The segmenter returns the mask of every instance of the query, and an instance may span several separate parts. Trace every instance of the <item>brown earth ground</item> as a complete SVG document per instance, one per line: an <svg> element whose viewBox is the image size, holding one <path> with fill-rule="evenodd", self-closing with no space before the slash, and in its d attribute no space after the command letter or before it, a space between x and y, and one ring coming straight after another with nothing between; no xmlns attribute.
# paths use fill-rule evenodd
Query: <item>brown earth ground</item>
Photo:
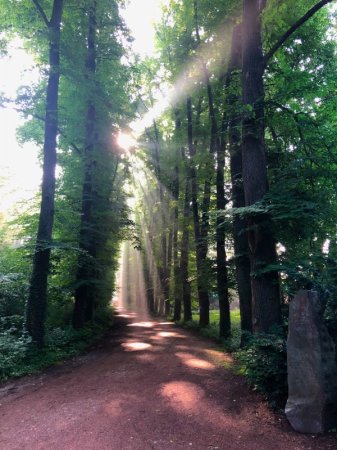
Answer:
<svg viewBox="0 0 337 450"><path fill-rule="evenodd" d="M85 355L73 359L38 376L27 377L0 387L0 450L44 449L91 450L203 449L240 450L300 450L337 449L337 435L320 436L302 435L293 432L284 418L274 415L258 395L251 392L241 377L235 375L229 368L232 362L230 357L212 348L211 342L165 322L140 322L135 318L120 315L114 330L94 349Z"/></svg>

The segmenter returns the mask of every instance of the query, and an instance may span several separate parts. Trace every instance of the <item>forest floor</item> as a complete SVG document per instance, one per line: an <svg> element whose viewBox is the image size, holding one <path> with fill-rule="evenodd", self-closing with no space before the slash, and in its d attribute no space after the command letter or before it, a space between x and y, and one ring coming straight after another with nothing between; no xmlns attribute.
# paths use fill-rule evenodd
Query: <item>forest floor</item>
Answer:
<svg viewBox="0 0 337 450"><path fill-rule="evenodd" d="M142 322L133 316L120 315L114 328L96 347L86 354L68 361L37 376L26 377L0 386L0 450L18 449L97 450L197 449L246 450L302 450L337 449L337 435L318 436L302 435L293 432L285 419L272 413L261 398L247 387L243 378L233 373L231 357L214 348L212 342L175 326L171 323L158 321Z"/></svg>

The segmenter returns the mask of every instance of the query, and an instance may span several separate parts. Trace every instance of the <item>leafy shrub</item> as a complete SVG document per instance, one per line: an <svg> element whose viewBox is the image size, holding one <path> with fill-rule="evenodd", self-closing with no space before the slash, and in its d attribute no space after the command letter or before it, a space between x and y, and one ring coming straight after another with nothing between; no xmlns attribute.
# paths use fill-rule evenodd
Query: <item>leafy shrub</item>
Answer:
<svg viewBox="0 0 337 450"><path fill-rule="evenodd" d="M255 390L265 395L273 406L284 406L287 396L287 381L286 340L282 333L278 332L277 334L263 335L252 336L247 343L247 346L236 353L236 357L239 362L239 372L247 377L249 383L253 386Z"/></svg>
<svg viewBox="0 0 337 450"><path fill-rule="evenodd" d="M46 347L49 351L53 351L57 352L70 346L71 343L76 340L78 334L74 330L70 328L66 329L59 328L55 328L48 331L46 335L45 342Z"/></svg>
<svg viewBox="0 0 337 450"><path fill-rule="evenodd" d="M21 375L21 367L25 362L30 348L31 340L30 336L26 333L20 332L19 334L17 328L13 327L0 333L0 380L12 376Z"/></svg>
<svg viewBox="0 0 337 450"><path fill-rule="evenodd" d="M0 333L4 332L11 329L14 334L14 331L17 335L22 333L23 328L24 318L22 315L12 315L10 316L0 317Z"/></svg>
<svg viewBox="0 0 337 450"><path fill-rule="evenodd" d="M0 274L0 315L5 316L18 315L23 313L24 307L24 303L27 291L27 283L22 274L14 273L7 274Z"/></svg>
<svg viewBox="0 0 337 450"><path fill-rule="evenodd" d="M219 337L219 320L220 314L218 310L214 310L210 311L210 324L206 327L200 329L198 321L199 319L199 312L194 312L192 317L192 321L185 323L179 321L179 325L185 328L190 329L197 331L203 336L216 341L227 351L232 352L236 350L240 347L241 336L240 317L240 313L239 309L235 309L230 312L231 320L231 337L225 339Z"/></svg>
<svg viewBox="0 0 337 450"><path fill-rule="evenodd" d="M0 320L0 380L4 380L11 377L16 377L34 373L80 353L103 336L106 331L112 324L112 311L107 308L100 310L96 323L87 326L80 330L75 330L70 327L64 328L55 328L47 330L45 340L45 347L41 349L36 348L27 334L22 331L22 326L23 318L20 316L7 317Z"/></svg>

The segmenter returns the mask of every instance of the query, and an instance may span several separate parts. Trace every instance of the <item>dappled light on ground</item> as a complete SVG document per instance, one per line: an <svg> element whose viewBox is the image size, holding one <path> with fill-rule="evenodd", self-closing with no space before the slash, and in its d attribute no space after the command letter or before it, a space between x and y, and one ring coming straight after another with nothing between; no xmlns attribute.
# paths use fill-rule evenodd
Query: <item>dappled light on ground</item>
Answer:
<svg viewBox="0 0 337 450"><path fill-rule="evenodd" d="M177 332L170 332L162 331L158 331L157 333L150 336L148 338L154 341L163 342L166 340L175 339L185 339L185 336Z"/></svg>
<svg viewBox="0 0 337 450"><path fill-rule="evenodd" d="M155 356L151 354L147 353L142 353L138 355L136 355L136 359L140 362L145 363L151 363L155 361Z"/></svg>
<svg viewBox="0 0 337 450"><path fill-rule="evenodd" d="M179 381L172 381L164 384L160 391L161 395L169 402L171 407L179 412L179 411L190 412L197 411L199 403L205 395L203 390L199 387L191 382Z"/></svg>
<svg viewBox="0 0 337 450"><path fill-rule="evenodd" d="M184 338L186 337L176 332L160 332L159 331L158 336L165 338L175 337L178 338Z"/></svg>
<svg viewBox="0 0 337 450"><path fill-rule="evenodd" d="M229 367L233 365L233 359L230 355L225 353L218 350L207 349L203 349L202 352L206 355L208 359L211 359L214 364L218 365L222 365L225 367Z"/></svg>
<svg viewBox="0 0 337 450"><path fill-rule="evenodd" d="M119 400L114 400L110 402L104 408L107 413L112 416L119 416L122 412L121 401Z"/></svg>
<svg viewBox="0 0 337 450"><path fill-rule="evenodd" d="M192 417L200 423L205 424L207 423L209 427L225 427L229 426L234 429L240 426L240 420L234 410L232 415L231 408L238 406L236 402L230 402L230 407L224 408L228 399L224 399L224 405L218 404L216 393L211 390L212 394L208 393L200 383L196 384L191 382L181 381L173 381L164 384L160 390L161 396L167 401L170 406L176 413L183 414L190 419Z"/></svg>
<svg viewBox="0 0 337 450"><path fill-rule="evenodd" d="M177 356L181 359L184 364L192 368L208 370L214 370L215 366L209 362L203 359L197 358L193 355L191 353L177 352L176 355Z"/></svg>
<svg viewBox="0 0 337 450"><path fill-rule="evenodd" d="M108 339L101 343L102 347L93 350L88 357L75 358L61 367L37 376L20 388L20 381L15 383L16 390L11 388L5 398L1 397L0 449L18 449L23 450L56 448L80 450L88 449L173 450L185 450L190 448L196 450L218 449L225 450L333 450L337 448L332 437L328 445L321 445L321 439L297 435L280 423L278 418L273 416L259 396L251 392L241 378L225 368L223 362L231 359L218 350L207 348L210 342L179 328L168 328L172 333L165 337L159 335L168 332L167 326L155 321L143 321L139 318L118 316L115 320L117 326ZM187 337L183 340L177 339L176 334ZM153 323L153 327L141 326L149 322Z"/></svg>
<svg viewBox="0 0 337 450"><path fill-rule="evenodd" d="M152 341L156 341L160 342L164 340L165 339L157 334L155 335L150 336L150 338Z"/></svg>
<svg viewBox="0 0 337 450"><path fill-rule="evenodd" d="M120 314L119 313L120 317L125 318L133 318L134 316L134 314Z"/></svg>
<svg viewBox="0 0 337 450"><path fill-rule="evenodd" d="M134 322L136 323L132 323L127 326L130 327L135 327L150 328L154 327L154 323L152 322Z"/></svg>
<svg viewBox="0 0 337 450"><path fill-rule="evenodd" d="M118 305L119 298L118 296L113 299L113 303L115 311L117 312L119 317L128 319L132 319L136 317L136 315L134 312L126 310L126 309L121 306L115 306Z"/></svg>
<svg viewBox="0 0 337 450"><path fill-rule="evenodd" d="M126 342L121 344L124 350L125 349L127 351L139 351L146 350L152 347L152 345L148 343L142 342Z"/></svg>

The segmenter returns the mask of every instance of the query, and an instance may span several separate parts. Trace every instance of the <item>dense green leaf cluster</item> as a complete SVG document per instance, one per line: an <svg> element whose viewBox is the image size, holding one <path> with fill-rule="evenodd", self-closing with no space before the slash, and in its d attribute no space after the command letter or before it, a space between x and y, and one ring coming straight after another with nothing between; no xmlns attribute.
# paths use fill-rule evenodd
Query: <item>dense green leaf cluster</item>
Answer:
<svg viewBox="0 0 337 450"><path fill-rule="evenodd" d="M286 343L283 332L279 332L272 335L255 336L248 340L246 348L239 350L235 355L239 363L239 373L244 374L255 390L265 395L272 406L284 406L287 398L287 375L286 352Z"/></svg>
<svg viewBox="0 0 337 450"><path fill-rule="evenodd" d="M94 285L95 313L91 320L95 322L109 307L114 289L120 242L129 232L130 223L124 184L127 177L116 138L118 131L130 121L134 112L134 106L130 98L132 71L127 61L129 33L119 14L119 2L85 0L64 2L61 32L58 126L57 171L54 224L52 242L46 244L51 250L51 257L48 282L48 308L46 320L46 345L53 354L52 340L58 341L55 329L66 335L72 320L75 291L80 284ZM40 76L33 85L19 87L15 101L9 99L5 100L21 112L26 121L17 132L21 142L31 141L42 150L43 145L48 71L48 27L32 1L1 2L0 19L5 43L18 38L26 50L34 57ZM1 220L1 236L3 235L0 257L0 316L9 324L13 317L20 316L21 326L16 330L23 358L27 346L26 335L22 333L32 260L35 245L40 197L38 196L16 214L11 224ZM94 125L95 141L90 157L90 174L92 182L93 207L89 232L95 248L95 254L91 255L82 248L80 242L82 208L85 173L88 167L87 136L87 112L89 104L93 105L97 112ZM87 63L89 13L94 3L96 14L96 38L95 73L89 72ZM79 262L88 261L93 268L94 277L80 279L78 273ZM12 328L4 325L3 343L9 353L16 351L12 345ZM52 9L53 1L41 0L40 5L48 19ZM59 352L66 354L72 338L66 338Z"/></svg>
<svg viewBox="0 0 337 450"><path fill-rule="evenodd" d="M18 318L19 323L15 323L12 316L10 328L8 328L8 319L0 321L0 352L1 356L0 365L0 382L9 378L18 377L39 372L43 369L71 357L75 356L84 351L97 341L103 337L107 330L112 324L112 311L106 311L97 317L95 324L89 325L79 331L75 331L70 327L52 328L46 333L46 343L43 350L37 348L33 345L31 337L26 333L22 331L22 319Z"/></svg>
<svg viewBox="0 0 337 450"><path fill-rule="evenodd" d="M240 223L239 236L248 235L253 248L255 230L271 230L276 244L277 256L271 265L258 260L248 276L252 279L278 273L283 323L287 325L287 304L299 289L317 289L326 308L325 314L332 334L336 337L337 321L336 265L337 219L336 177L337 150L335 137L337 102L335 81L336 77L336 8L323 8L291 34L266 63L263 78L264 98L262 102L264 129L263 143L268 181L267 193L257 203L234 206L237 185L242 186L242 173L232 174L233 151L241 151L244 122L257 120L255 104L242 104L242 75L240 67L231 68L231 41L238 38L236 26L241 20L241 2L217 2L184 0L165 4L161 21L157 27L157 56L140 65L141 103L148 110L155 104L156 90L171 87L170 106L144 133L142 145L147 155L147 166L164 188L164 215L160 203L154 203L150 213L146 209L135 218L146 230L148 243L144 246L144 238L140 236L141 248L148 253L149 242L157 267L165 265L162 236L166 235L168 249L174 228L172 216L178 207L178 255L183 251L188 231L188 287L192 296L191 305L203 308L200 302L200 284L206 286L210 299L218 299L217 274L219 263L216 257L219 227L225 231L227 279L226 288L240 288L240 281L235 266L250 250L238 251L235 245L235 226ZM278 399L284 396L286 372L284 336L276 334L251 340L244 333L242 343L248 347L239 354L247 374L258 389ZM318 2L311 0L297 2L273 0L268 2L262 16L262 46L266 55L290 27ZM219 160L215 150L217 138L225 150L224 185L226 206L218 208L217 175ZM172 313L183 291L180 276L175 272L173 262L169 271L169 301ZM197 246L206 244L207 250L202 269L202 281L198 280ZM147 205L146 196L158 199L158 185L153 179L139 203ZM198 240L194 231L198 228L197 217L201 228L205 223L209 231ZM179 196L173 199L176 185L174 169L179 172ZM210 192L209 199L204 195L208 188ZM214 128L214 118L219 130Z"/></svg>

